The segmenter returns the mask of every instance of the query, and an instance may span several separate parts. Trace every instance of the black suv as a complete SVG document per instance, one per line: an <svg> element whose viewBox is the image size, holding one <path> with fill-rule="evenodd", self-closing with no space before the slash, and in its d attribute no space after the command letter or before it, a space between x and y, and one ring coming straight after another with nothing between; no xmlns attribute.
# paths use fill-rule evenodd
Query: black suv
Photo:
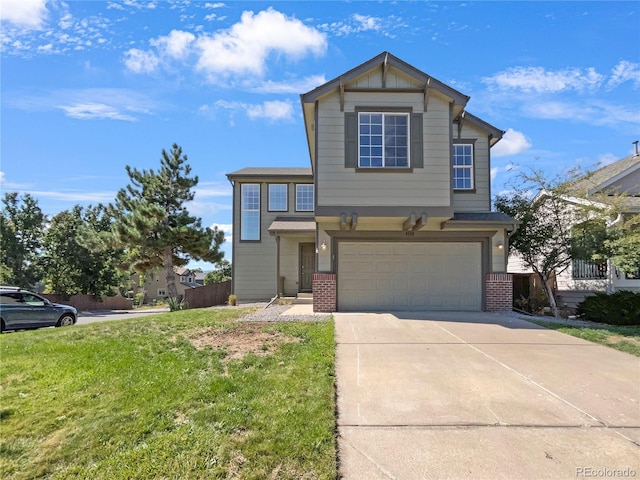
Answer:
<svg viewBox="0 0 640 480"><path fill-rule="evenodd" d="M29 291L16 287L0 286L0 325L1 331L8 330L28 329L52 326L60 327L74 325L77 320L77 310L71 306L51 303L49 300Z"/></svg>

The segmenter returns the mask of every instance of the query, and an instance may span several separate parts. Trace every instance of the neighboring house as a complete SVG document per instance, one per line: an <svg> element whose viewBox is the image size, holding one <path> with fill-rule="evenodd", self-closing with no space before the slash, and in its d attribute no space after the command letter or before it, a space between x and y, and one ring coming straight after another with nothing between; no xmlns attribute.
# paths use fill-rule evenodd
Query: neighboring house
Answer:
<svg viewBox="0 0 640 480"><path fill-rule="evenodd" d="M621 219L640 212L640 154L636 153L599 169L575 182L571 189L572 195L565 198L568 204L581 205L586 201L595 206L600 205L604 208L609 200L619 202L622 208ZM568 269L556 275L557 292L560 299L559 304L572 307L589 293L595 291L614 292L618 290L630 290L640 292L640 271L630 272L621 272L609 261L603 263L574 259ZM509 258L508 272L513 273L529 273L530 271L515 254Z"/></svg>
<svg viewBox="0 0 640 480"><path fill-rule="evenodd" d="M516 228L513 218L491 210L490 173L490 149L505 133L464 110L470 98L390 54L385 52L300 97L310 155L310 168L246 168L227 174L233 185L233 290L239 301L269 300L277 295L294 296L302 292L312 292L315 311L381 310L511 310L512 280L506 273L508 233Z"/></svg>
<svg viewBox="0 0 640 480"><path fill-rule="evenodd" d="M150 272L146 275L146 279L144 284L145 296L144 303L152 303L156 301L168 299L168 294L166 276L163 269L159 269ZM183 300L186 289L196 288L202 286L196 280L196 273L185 267L174 267L174 277L178 295L178 299ZM136 287L136 292L142 291L139 286L139 277L137 273L132 276L132 282Z"/></svg>
<svg viewBox="0 0 640 480"><path fill-rule="evenodd" d="M198 284L200 286L204 286L205 282L206 272L200 271L195 271L194 274L194 282Z"/></svg>

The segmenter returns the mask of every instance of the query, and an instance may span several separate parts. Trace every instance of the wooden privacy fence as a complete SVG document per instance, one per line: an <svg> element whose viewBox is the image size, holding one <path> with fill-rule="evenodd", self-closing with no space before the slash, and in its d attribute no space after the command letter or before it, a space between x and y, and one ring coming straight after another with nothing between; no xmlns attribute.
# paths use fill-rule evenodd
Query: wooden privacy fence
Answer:
<svg viewBox="0 0 640 480"><path fill-rule="evenodd" d="M103 296L101 300L96 300L92 295L73 295L66 299L61 294L44 294L42 295L54 303L59 303L73 306L79 311L112 310L127 310L132 309L132 301L120 295L112 296Z"/></svg>
<svg viewBox="0 0 640 480"><path fill-rule="evenodd" d="M187 304L187 308L200 308L226 304L231 291L231 281L226 281L203 286L191 289L185 290L185 301Z"/></svg>

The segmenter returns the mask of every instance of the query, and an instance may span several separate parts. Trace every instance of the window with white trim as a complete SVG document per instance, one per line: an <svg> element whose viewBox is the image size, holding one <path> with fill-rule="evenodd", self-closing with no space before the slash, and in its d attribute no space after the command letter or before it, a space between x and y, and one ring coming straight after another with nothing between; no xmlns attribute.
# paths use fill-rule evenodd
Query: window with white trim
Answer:
<svg viewBox="0 0 640 480"><path fill-rule="evenodd" d="M296 211L314 211L314 185L310 184L297 184L296 187Z"/></svg>
<svg viewBox="0 0 640 480"><path fill-rule="evenodd" d="M252 240L250 241L260 240L260 184L241 184L241 240Z"/></svg>
<svg viewBox="0 0 640 480"><path fill-rule="evenodd" d="M409 158L409 113L393 113L359 112L358 117L358 138L359 158L358 167L363 168L409 168Z"/></svg>
<svg viewBox="0 0 640 480"><path fill-rule="evenodd" d="M470 190L474 188L473 175L473 144L453 144L453 188L457 190Z"/></svg>
<svg viewBox="0 0 640 480"><path fill-rule="evenodd" d="M269 184L268 188L269 196L269 202L268 211L288 211L287 202L287 184Z"/></svg>
<svg viewBox="0 0 640 480"><path fill-rule="evenodd" d="M167 296L166 291L166 289L162 288L161 288L157 290L157 297L165 297Z"/></svg>

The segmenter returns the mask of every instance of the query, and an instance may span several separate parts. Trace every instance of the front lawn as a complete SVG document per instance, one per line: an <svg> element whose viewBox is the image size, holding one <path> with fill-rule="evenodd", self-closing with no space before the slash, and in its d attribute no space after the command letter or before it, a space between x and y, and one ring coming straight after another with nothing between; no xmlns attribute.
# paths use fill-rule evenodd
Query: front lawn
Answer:
<svg viewBox="0 0 640 480"><path fill-rule="evenodd" d="M526 319L539 325L565 333L570 335L607 346L636 356L640 356L640 326L630 326L596 325L590 326L568 325L554 322Z"/></svg>
<svg viewBox="0 0 640 480"><path fill-rule="evenodd" d="M259 479L328 479L336 477L336 452L334 408L334 346L332 322L243 323L234 321L244 311L229 309L202 309L167 313L126 321L114 321L73 327L11 333L0 335L0 476L4 479L49 478L139 479L159 478L188 479L234 478Z"/></svg>

